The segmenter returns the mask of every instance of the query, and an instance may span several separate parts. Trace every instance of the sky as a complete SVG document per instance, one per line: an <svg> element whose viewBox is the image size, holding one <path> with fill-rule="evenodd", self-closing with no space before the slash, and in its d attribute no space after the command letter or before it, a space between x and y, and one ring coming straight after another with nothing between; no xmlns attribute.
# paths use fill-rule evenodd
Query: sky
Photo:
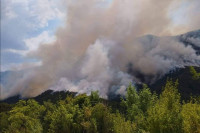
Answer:
<svg viewBox="0 0 200 133"><path fill-rule="evenodd" d="M40 44L53 42L55 39L54 33L55 34L57 28L63 26L66 18L65 12L67 11L63 8L62 1L59 2L56 0L10 0L1 0L1 58L1 71L4 71L12 69L21 69L21 65L25 63L27 67L33 65L39 65L39 60L27 57L27 53L31 51L36 50Z"/></svg>
<svg viewBox="0 0 200 133"><path fill-rule="evenodd" d="M67 10L63 0L57 1L59 0L1 0L1 71L12 70L18 70L37 65L40 65L41 63L38 59L32 58L28 56L28 52L36 50L42 44L48 44L56 40L55 34L58 28L64 26L67 19ZM187 13L190 9L190 7L194 5L197 0L193 0L193 2L191 2L184 0L181 5L171 12L169 11L169 15L173 21L173 26L187 23L186 20L188 14ZM113 0L100 0L100 6L105 7L110 4Z"/></svg>

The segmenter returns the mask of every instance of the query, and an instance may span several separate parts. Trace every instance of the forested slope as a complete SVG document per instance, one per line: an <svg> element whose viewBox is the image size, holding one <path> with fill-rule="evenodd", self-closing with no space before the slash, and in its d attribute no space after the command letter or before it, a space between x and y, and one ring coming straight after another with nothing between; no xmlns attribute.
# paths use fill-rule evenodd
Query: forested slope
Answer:
<svg viewBox="0 0 200 133"><path fill-rule="evenodd" d="M172 80L168 80L161 94L159 95L152 93L145 84L142 90L138 91L131 85L127 88L127 94L125 99L121 99L120 106L116 108L104 100L99 98L98 92L91 92L90 96L83 94L75 96L71 95L66 95L66 97L56 101L57 102L49 101L44 101L43 103L39 103L32 99L26 100L21 100L15 104L9 104L1 103L0 124L0 131L8 133L36 133L45 132L54 133L98 133L129 133L133 132L168 133L191 133L200 132L200 101L198 97L189 99L191 101L181 101L178 91L178 82L173 82Z"/></svg>

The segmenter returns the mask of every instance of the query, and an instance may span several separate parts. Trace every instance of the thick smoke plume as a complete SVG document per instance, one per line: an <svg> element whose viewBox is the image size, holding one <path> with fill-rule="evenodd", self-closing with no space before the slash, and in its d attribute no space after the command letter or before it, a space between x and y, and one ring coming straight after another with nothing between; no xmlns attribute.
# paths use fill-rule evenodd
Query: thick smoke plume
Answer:
<svg viewBox="0 0 200 133"><path fill-rule="evenodd" d="M43 45L37 50L28 55L38 59L42 62L41 66L33 68L17 79L16 83L11 86L8 92L3 88L1 99L16 94L20 94L24 97L30 97L35 96L48 89L59 90L64 90L75 91L79 93L89 93L93 90L98 90L102 97L107 98L108 93L124 94L127 85L131 82L142 82L151 83L176 67L183 67L189 65L200 65L200 56L196 55L195 50L190 46L185 46L175 38L171 37L158 37L145 34L165 35L178 34L171 27L175 29L179 27L174 27L172 21L169 16L168 12L175 10L174 8L181 4L179 0L114 0L110 3L103 5L101 1L93 0L74 0L66 2L67 12L67 19L65 27L57 30L56 37L56 41L48 45ZM190 22L186 23L188 24L181 27L183 29L189 29ZM200 25L195 23L198 29ZM137 75L143 75L142 79Z"/></svg>

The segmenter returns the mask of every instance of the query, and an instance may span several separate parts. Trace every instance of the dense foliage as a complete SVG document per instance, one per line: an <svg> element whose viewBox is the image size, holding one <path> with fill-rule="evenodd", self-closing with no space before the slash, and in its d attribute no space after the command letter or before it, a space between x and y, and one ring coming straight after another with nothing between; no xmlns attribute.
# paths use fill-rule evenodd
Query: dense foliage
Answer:
<svg viewBox="0 0 200 133"><path fill-rule="evenodd" d="M142 90L137 91L131 84L128 86L126 96L122 98L119 106L113 106L103 99L99 98L98 92L91 92L91 95L82 94L75 96L67 95L64 100L59 100L56 102L46 101L41 104L32 99L26 100L21 100L17 103L13 105L5 104L1 103L1 108L3 108L0 113L0 132L7 133L42 133L40 132L49 133L135 133L133 132L142 133L200 133L200 102L197 98L193 98L189 101L181 101L179 92L178 91L178 82L175 82L168 80L161 94L159 95L152 93L148 87L144 85Z"/></svg>
<svg viewBox="0 0 200 133"><path fill-rule="evenodd" d="M195 70L193 66L188 67L190 68L190 72L192 75L193 80L196 80L200 79L200 73L199 73Z"/></svg>

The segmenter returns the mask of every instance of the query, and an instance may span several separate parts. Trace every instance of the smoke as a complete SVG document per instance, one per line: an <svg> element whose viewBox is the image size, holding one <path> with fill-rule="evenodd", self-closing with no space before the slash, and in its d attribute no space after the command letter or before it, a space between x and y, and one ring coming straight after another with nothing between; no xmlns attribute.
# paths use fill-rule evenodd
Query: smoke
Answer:
<svg viewBox="0 0 200 133"><path fill-rule="evenodd" d="M27 72L20 78L16 82L7 93L6 97L17 94L20 94L24 97L30 97L38 95L48 89L57 90L64 90L75 91L79 93L89 93L94 90L98 90L102 97L107 98L108 93L124 94L126 86L131 82L141 82L151 83L161 77L172 69L189 65L199 65L200 58L191 46L185 46L175 38L171 37L158 37L145 34L166 35L170 35L172 24L172 22L168 14L168 10L174 10L171 5L181 3L177 0L169 0L165 1L157 0L113 0L110 4L100 5L101 2L96 0L73 0L66 2L67 12L67 16L66 27L57 29L56 39L52 44L46 45L41 45L38 50L29 53L29 56L39 59L42 63L41 66L36 67Z"/></svg>
<svg viewBox="0 0 200 133"><path fill-rule="evenodd" d="M180 38L181 40L187 43L193 44L194 46L199 47L200 47L200 30L199 30L195 31L195 33L191 32L190 32L186 34L181 35Z"/></svg>

